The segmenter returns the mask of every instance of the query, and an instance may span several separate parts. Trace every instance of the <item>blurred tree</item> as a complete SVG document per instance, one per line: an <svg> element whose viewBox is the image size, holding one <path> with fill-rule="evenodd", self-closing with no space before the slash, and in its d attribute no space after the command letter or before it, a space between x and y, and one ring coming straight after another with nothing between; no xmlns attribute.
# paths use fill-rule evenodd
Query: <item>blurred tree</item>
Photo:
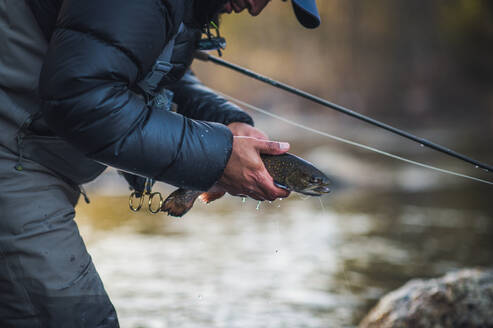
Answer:
<svg viewBox="0 0 493 328"><path fill-rule="evenodd" d="M300 27L292 16L290 4L274 0L260 17L252 18L245 14L225 16L222 23L223 33L229 39L225 58L304 89L361 112L371 113L393 124L401 120L410 125L433 126L445 120L454 122L479 124L481 129L492 128L484 123L493 119L492 99L493 70L493 1L489 0L379 0L369 1L326 0L318 2L323 24L316 30L307 30ZM231 84L231 73L214 68L201 66L207 77L216 86L227 92L238 94L238 80ZM257 104L272 104L283 99L272 99L272 89L255 84L243 98L251 101L254 94Z"/></svg>

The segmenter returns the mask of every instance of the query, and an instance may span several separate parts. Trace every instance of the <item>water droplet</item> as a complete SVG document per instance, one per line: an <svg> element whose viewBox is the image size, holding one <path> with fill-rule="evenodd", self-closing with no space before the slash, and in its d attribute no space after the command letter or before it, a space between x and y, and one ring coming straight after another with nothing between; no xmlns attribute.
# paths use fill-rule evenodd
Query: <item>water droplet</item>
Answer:
<svg viewBox="0 0 493 328"><path fill-rule="evenodd" d="M480 167L477 165L474 167L477 169Z"/></svg>
<svg viewBox="0 0 493 328"><path fill-rule="evenodd" d="M424 147L424 144L420 144L420 147Z"/></svg>
<svg viewBox="0 0 493 328"><path fill-rule="evenodd" d="M258 201L258 203L256 209L257 210L259 210L261 202L262 201Z"/></svg>
<svg viewBox="0 0 493 328"><path fill-rule="evenodd" d="M280 208L281 206L282 205L278 205L277 208Z"/></svg>
<svg viewBox="0 0 493 328"><path fill-rule="evenodd" d="M269 204L272 204L272 201L269 201Z"/></svg>
<svg viewBox="0 0 493 328"><path fill-rule="evenodd" d="M245 203L246 201L246 197L242 197L242 202Z"/></svg>
<svg viewBox="0 0 493 328"><path fill-rule="evenodd" d="M282 199L284 198L279 198L280 201L284 200Z"/></svg>

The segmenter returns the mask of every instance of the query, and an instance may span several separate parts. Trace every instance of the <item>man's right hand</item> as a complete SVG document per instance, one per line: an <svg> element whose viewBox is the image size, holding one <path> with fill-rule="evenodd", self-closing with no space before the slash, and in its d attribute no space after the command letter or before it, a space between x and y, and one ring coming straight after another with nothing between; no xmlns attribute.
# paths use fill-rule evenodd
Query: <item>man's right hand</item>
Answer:
<svg viewBox="0 0 493 328"><path fill-rule="evenodd" d="M243 195L248 196L257 200L269 200L273 201L277 198L284 198L289 195L289 191L284 190L275 186L272 178L266 169L259 155L264 154L279 155L288 151L290 147L288 143L263 140L250 137L238 136L234 136L233 147L232 153L222 176L218 182L219 186L223 188L229 193L236 196Z"/></svg>

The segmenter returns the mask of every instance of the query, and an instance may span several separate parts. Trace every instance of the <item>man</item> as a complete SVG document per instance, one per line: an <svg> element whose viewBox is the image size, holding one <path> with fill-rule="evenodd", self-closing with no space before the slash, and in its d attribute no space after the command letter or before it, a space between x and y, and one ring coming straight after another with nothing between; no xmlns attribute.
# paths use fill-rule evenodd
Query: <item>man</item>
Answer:
<svg viewBox="0 0 493 328"><path fill-rule="evenodd" d="M143 176L190 189L207 190L212 187L236 195L243 194L259 200L270 200L286 196L287 192L276 187L259 157L259 153L280 154L288 150L289 144L269 141L264 133L254 128L252 119L244 112L203 86L189 69L197 44L206 25L221 12L231 13L248 9L251 15L259 15L269 0L232 0L228 1L182 0L0 0L0 221L0 327L118 327L117 316L81 239L74 221L74 207L80 195L80 185L96 178L108 165L123 170L134 188L141 189ZM293 0L293 7L300 22L307 27L315 27L320 23L314 0ZM178 114L166 109L171 98L178 106Z"/></svg>

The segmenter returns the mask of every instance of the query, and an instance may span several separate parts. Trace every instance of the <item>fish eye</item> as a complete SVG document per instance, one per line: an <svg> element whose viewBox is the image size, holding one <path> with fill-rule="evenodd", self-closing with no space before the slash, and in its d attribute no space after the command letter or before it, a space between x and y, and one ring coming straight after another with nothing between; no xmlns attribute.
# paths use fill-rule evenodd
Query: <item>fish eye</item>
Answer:
<svg viewBox="0 0 493 328"><path fill-rule="evenodd" d="M322 180L318 177L313 176L311 177L310 178L310 182L313 183L318 183Z"/></svg>

